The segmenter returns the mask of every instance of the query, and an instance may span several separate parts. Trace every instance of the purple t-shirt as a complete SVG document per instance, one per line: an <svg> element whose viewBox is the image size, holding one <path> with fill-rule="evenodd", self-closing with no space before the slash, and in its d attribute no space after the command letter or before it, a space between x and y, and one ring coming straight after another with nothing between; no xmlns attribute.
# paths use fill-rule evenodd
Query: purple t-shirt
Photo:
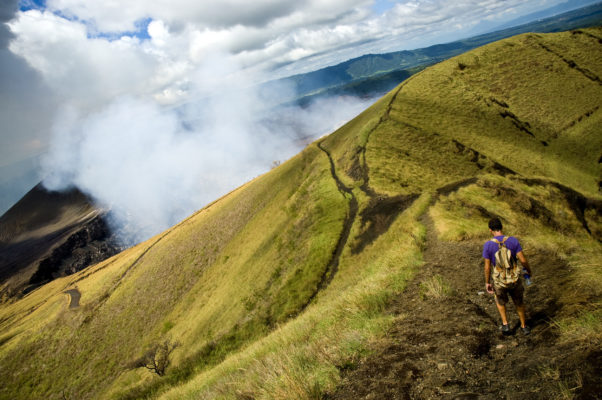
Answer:
<svg viewBox="0 0 602 400"><path fill-rule="evenodd" d="M483 258L491 260L492 265L495 266L495 252L499 249L499 245L491 240L489 240L484 244L483 253ZM519 242L515 237L509 236L505 243L507 248L511 251L512 258L516 261L516 254L523 250ZM503 235L493 237L499 241L502 241L505 235Z"/></svg>

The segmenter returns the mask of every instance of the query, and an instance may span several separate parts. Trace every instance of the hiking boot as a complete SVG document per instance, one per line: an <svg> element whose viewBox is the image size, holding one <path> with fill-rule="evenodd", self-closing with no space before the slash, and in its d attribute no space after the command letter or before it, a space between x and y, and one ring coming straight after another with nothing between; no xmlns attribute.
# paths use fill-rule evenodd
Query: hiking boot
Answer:
<svg viewBox="0 0 602 400"><path fill-rule="evenodd" d="M509 335L510 333L510 328L509 324L502 324L500 327L501 332L505 335Z"/></svg>
<svg viewBox="0 0 602 400"><path fill-rule="evenodd" d="M522 330L523 335L529 335L531 331L529 327L530 326L524 326L526 327L521 327L521 332Z"/></svg>

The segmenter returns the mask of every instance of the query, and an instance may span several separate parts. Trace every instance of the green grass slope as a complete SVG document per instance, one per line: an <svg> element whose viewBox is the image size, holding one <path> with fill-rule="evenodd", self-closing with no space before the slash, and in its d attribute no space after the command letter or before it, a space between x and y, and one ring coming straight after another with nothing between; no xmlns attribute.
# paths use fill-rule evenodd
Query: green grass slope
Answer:
<svg viewBox="0 0 602 400"><path fill-rule="evenodd" d="M476 168L484 167L487 160L496 162L517 173L549 177L590 195L598 194L600 177L600 106L602 102L600 56L600 29L595 29L548 35L526 34L478 49L426 70L398 91L397 100L392 106L389 122L374 134L373 159L384 160L396 167L375 166L372 180L380 191L397 193L399 184L408 184L406 192L427 187L412 173L412 168L431 169L423 179L429 183L437 176L443 181L464 176L468 172L460 170L454 160L445 161L440 146L425 145L446 143L454 156L467 155ZM406 147L414 140L426 141L419 153L377 149L378 145ZM393 138L385 126L402 127L404 133L400 136L395 129ZM444 175L438 172L447 166L455 171L446 170ZM461 168L470 168L466 162Z"/></svg>
<svg viewBox="0 0 602 400"><path fill-rule="evenodd" d="M602 280L600 169L602 95L600 55L602 28L544 35L526 34L480 48L417 73L338 131L312 144L294 158L209 205L175 227L135 247L75 275L55 280L0 310L0 398L5 399L109 399L318 398L335 390L344 371L353 368L370 350L370 343L404 316L387 313L389 303L401 293L421 265L425 237L424 215L430 216L441 240L454 241L487 237L484 227L489 216L498 215L520 235L526 235L528 246L556 248L576 272L568 285L583 296L563 299L579 312L559 316L552 327L568 342L590 347L600 345L600 284ZM177 344L164 377L132 364L150 348L166 341ZM66 290L76 289L82 294L78 308L70 308Z"/></svg>

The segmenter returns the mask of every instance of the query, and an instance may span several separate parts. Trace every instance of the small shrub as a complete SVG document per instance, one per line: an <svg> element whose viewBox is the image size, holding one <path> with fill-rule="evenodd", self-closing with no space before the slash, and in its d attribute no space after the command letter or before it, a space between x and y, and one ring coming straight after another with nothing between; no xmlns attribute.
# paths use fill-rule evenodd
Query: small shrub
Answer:
<svg viewBox="0 0 602 400"><path fill-rule="evenodd" d="M453 291L449 284L443 280L443 278L439 275L435 275L420 284L421 294L422 298L429 297L437 299L447 297L452 295Z"/></svg>
<svg viewBox="0 0 602 400"><path fill-rule="evenodd" d="M130 363L130 368L138 368L143 367L160 376L164 376L166 369L169 365L170 362L169 357L175 348L179 346L178 342L171 343L168 339L162 343L154 345L145 352L143 356Z"/></svg>
<svg viewBox="0 0 602 400"><path fill-rule="evenodd" d="M162 330L163 333L166 333L174 327L174 323L170 321L165 321L167 322L164 322Z"/></svg>

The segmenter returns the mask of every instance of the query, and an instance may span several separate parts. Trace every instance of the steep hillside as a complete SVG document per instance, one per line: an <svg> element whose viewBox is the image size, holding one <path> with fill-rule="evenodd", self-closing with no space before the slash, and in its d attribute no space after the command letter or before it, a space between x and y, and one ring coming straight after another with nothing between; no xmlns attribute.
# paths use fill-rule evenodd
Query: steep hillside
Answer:
<svg viewBox="0 0 602 400"><path fill-rule="evenodd" d="M0 398L132 399L137 398L188 399L241 398L424 398L486 395L496 399L514 391L526 398L547 398L558 393L586 398L599 391L602 268L601 125L602 28L544 35L526 34L480 48L426 69L410 78L340 130L312 144L294 158L209 205L170 230L79 273L50 282L0 310ZM493 300L478 294L483 288L479 246L488 238L486 219L500 215L509 233L518 236L533 261L535 286L528 291L533 332L529 340L505 339L498 334ZM520 370L520 382L513 368L493 369L500 360L519 363L525 351L532 351L533 361ZM143 366L152 354L157 364L168 358L169 366L154 373ZM484 376L464 377L473 366L490 372Z"/></svg>

